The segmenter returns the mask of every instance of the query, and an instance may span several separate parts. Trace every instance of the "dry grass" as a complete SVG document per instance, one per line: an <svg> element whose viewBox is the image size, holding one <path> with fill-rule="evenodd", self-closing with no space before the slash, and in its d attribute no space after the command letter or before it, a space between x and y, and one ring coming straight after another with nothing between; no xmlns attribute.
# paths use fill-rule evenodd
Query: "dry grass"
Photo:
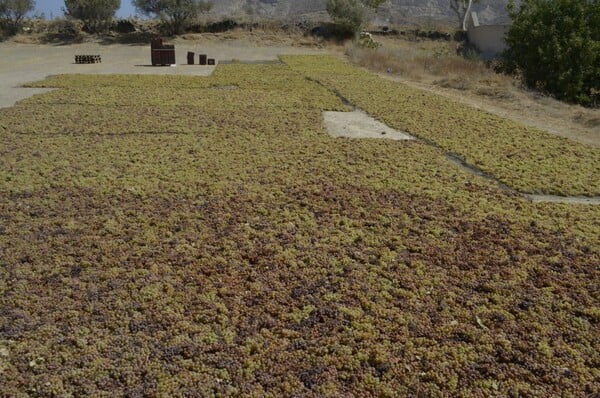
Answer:
<svg viewBox="0 0 600 398"><path fill-rule="evenodd" d="M593 128L600 128L600 115L596 112L585 109L577 112L573 117L573 121L582 125Z"/></svg>
<svg viewBox="0 0 600 398"><path fill-rule="evenodd" d="M383 45L377 49L369 49L361 48L352 44L347 45L345 51L349 58L354 62L379 71L385 71L389 68L393 69L393 73L408 78L422 79L428 76L439 76L462 71L467 65L471 68L476 67L473 71L481 73L485 68L483 64L468 60L454 55L456 43L441 41L416 41L408 39L396 38L376 37L375 39Z"/></svg>
<svg viewBox="0 0 600 398"><path fill-rule="evenodd" d="M510 99L514 97L510 92L514 86L513 79L496 74L481 60L469 59L456 55L456 43L441 41L418 41L399 39L377 39L383 41L383 46L377 49L369 49L351 45L346 46L346 54L353 63L374 71L391 74L409 80L433 84L445 88L450 88L460 90L470 90L477 94L500 99Z"/></svg>
<svg viewBox="0 0 600 398"><path fill-rule="evenodd" d="M379 49L366 49L350 44L343 49L345 56L354 64L385 75L392 80L398 80L451 98L498 115L509 118L528 125L540 128L557 135L573 139L582 143L600 146L600 110L584 108L580 106L567 104L524 88L519 80L509 76L498 74L483 61L476 59L469 59L456 55L457 42L425 40L407 37L376 37L382 45Z"/></svg>

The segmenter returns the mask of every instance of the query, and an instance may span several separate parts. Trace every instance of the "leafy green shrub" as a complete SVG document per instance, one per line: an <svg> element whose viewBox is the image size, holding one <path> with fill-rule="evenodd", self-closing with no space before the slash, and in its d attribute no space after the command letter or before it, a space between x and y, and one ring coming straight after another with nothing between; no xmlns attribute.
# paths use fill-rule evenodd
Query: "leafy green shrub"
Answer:
<svg viewBox="0 0 600 398"><path fill-rule="evenodd" d="M176 34L182 33L192 20L200 15L201 13L209 11L212 7L212 2L201 0L133 0L133 5L141 12L146 15L160 18L168 29L169 33Z"/></svg>
<svg viewBox="0 0 600 398"><path fill-rule="evenodd" d="M204 31L212 33L220 33L229 31L239 26L237 22L232 19L228 18L223 20L216 22L209 23L204 29Z"/></svg>
<svg viewBox="0 0 600 398"><path fill-rule="evenodd" d="M112 27L115 31L121 34L125 34L132 33L136 31L136 27L134 22L132 20L124 19L120 19L114 23Z"/></svg>
<svg viewBox="0 0 600 398"><path fill-rule="evenodd" d="M349 32L357 35L364 26L369 21L369 13L370 9L377 8L384 0L327 0L326 7L328 13L335 23L344 32Z"/></svg>
<svg viewBox="0 0 600 398"><path fill-rule="evenodd" d="M23 20L26 14L34 9L35 5L35 0L0 0L0 29L11 35L16 34L22 26Z"/></svg>
<svg viewBox="0 0 600 398"><path fill-rule="evenodd" d="M84 24L84 30L91 32L98 32L107 29L120 5L120 0L65 0L65 14L70 17L81 20Z"/></svg>
<svg viewBox="0 0 600 398"><path fill-rule="evenodd" d="M318 25L310 30L311 35L317 37L329 40L335 40L341 42L354 39L356 37L356 33L342 26L335 23L327 23L327 22Z"/></svg>
<svg viewBox="0 0 600 398"><path fill-rule="evenodd" d="M513 23L506 36L508 48L504 53L505 61L502 69L510 73L521 73L526 84L531 87L552 95L559 99L588 106L597 105L600 99L600 3L596 1L566 0L524 0L518 10L513 3L509 8Z"/></svg>

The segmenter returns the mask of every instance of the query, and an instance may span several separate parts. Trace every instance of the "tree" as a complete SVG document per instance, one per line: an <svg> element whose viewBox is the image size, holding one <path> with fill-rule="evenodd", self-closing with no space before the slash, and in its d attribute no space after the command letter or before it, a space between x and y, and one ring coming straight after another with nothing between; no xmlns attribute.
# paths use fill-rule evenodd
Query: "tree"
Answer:
<svg viewBox="0 0 600 398"><path fill-rule="evenodd" d="M467 31L467 23L469 14L472 7L473 3L479 3L479 0L450 0L450 7L457 15L459 21L460 27L463 31Z"/></svg>
<svg viewBox="0 0 600 398"><path fill-rule="evenodd" d="M512 1L509 5L509 13L513 22L506 35L507 50L503 53L504 59L503 69L510 73L520 73L528 86L552 95L559 99L589 106L600 104L600 2L584 0L523 0L518 10Z"/></svg>
<svg viewBox="0 0 600 398"><path fill-rule="evenodd" d="M134 6L143 14L160 18L169 28L172 34L182 33L191 20L197 17L202 13L211 10L213 3L207 0L133 0Z"/></svg>
<svg viewBox="0 0 600 398"><path fill-rule="evenodd" d="M370 11L376 8L386 0L327 0L326 7L327 12L333 20L335 24L345 31L350 32L356 35L365 25L368 21L370 16Z"/></svg>
<svg viewBox="0 0 600 398"><path fill-rule="evenodd" d="M35 8L35 0L0 0L0 27L8 32L8 34L16 34L22 26L23 20L27 14Z"/></svg>
<svg viewBox="0 0 600 398"><path fill-rule="evenodd" d="M120 7L121 0L64 0L65 6L64 12L66 16L81 20L84 24L84 30L91 32L97 32L106 29L114 17L116 12Z"/></svg>

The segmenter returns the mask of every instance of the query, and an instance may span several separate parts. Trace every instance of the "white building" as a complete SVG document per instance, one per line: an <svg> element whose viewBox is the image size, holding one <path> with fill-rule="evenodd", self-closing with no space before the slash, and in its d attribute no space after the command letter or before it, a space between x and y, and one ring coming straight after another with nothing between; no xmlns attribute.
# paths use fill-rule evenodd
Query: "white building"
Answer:
<svg viewBox="0 0 600 398"><path fill-rule="evenodd" d="M467 26L467 33L468 41L479 50L483 59L490 59L496 57L503 52L506 47L504 36L510 26L510 20L504 20L496 21L492 24L480 23L480 22L477 12L471 12L470 15Z"/></svg>

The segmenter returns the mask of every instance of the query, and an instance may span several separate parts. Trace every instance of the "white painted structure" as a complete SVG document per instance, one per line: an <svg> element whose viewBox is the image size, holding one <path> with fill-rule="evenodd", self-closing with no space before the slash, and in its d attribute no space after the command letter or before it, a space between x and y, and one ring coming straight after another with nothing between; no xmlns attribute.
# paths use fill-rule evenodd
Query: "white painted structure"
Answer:
<svg viewBox="0 0 600 398"><path fill-rule="evenodd" d="M468 41L478 49L484 59L490 59L495 57L502 53L506 47L504 36L511 24L480 24L478 16L476 12L471 12L467 27L467 33Z"/></svg>

